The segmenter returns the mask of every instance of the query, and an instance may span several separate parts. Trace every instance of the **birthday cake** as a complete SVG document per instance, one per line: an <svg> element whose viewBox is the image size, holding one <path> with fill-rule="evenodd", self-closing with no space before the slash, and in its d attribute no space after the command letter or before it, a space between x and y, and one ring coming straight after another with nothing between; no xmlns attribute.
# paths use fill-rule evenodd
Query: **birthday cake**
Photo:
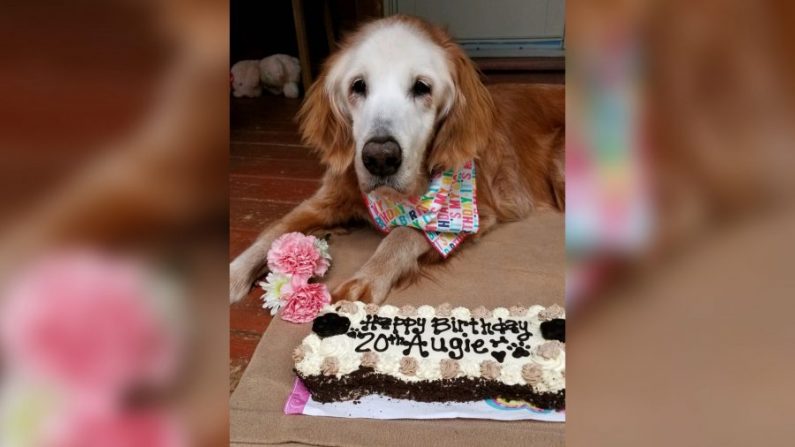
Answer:
<svg viewBox="0 0 795 447"><path fill-rule="evenodd" d="M538 408L560 410L565 406L565 312L560 306L500 307L489 310L482 306L472 309L444 304L436 307L407 305L400 307L343 301L325 307L313 323L312 331L293 352L294 370L316 401L327 402L351 400L370 394L427 402L471 401L499 398L525 401Z"/></svg>

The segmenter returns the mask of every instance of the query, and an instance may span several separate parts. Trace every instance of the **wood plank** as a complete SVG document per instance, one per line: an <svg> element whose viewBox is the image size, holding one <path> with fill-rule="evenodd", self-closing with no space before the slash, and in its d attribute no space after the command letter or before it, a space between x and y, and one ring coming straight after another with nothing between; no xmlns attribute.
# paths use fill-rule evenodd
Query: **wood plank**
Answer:
<svg viewBox="0 0 795 447"><path fill-rule="evenodd" d="M281 96L275 96L265 92L261 98L231 98L230 129L265 128L279 129L288 128L298 128L294 118L300 107L302 102L300 98L292 99Z"/></svg>
<svg viewBox="0 0 795 447"><path fill-rule="evenodd" d="M273 200L281 202L291 202L297 204L311 196L320 187L320 182L315 179L281 179L268 177L244 175L231 175L229 180L230 188L229 192L230 197L251 199L268 200Z"/></svg>
<svg viewBox="0 0 795 447"><path fill-rule="evenodd" d="M233 142L258 142L282 144L291 144L299 146L305 146L297 132L288 130L274 130L252 129L236 129L230 131L230 140Z"/></svg>
<svg viewBox="0 0 795 447"><path fill-rule="evenodd" d="M258 230L253 229L249 230L238 228L230 230L229 253L229 258L230 262L252 244L260 233L265 227L264 225L263 228Z"/></svg>
<svg viewBox="0 0 795 447"><path fill-rule="evenodd" d="M242 230L259 232L267 226L293 209L295 205L291 203L284 203L238 198L230 198L230 230Z"/></svg>
<svg viewBox="0 0 795 447"><path fill-rule="evenodd" d="M286 160L231 156L229 162L229 169L231 174L257 175L266 177L277 178L314 179L319 179L325 171L318 161L302 160Z"/></svg>
<svg viewBox="0 0 795 447"><path fill-rule="evenodd" d="M234 306L230 307L230 323L233 322L233 326L235 330L262 334L268 326L272 318L270 311L262 308L262 303L260 296L265 293L261 288L257 287L252 292L256 297L256 305L252 307L246 306Z"/></svg>
<svg viewBox="0 0 795 447"><path fill-rule="evenodd" d="M230 155L238 157L252 157L268 159L280 159L285 160L289 159L311 161L317 162L320 158L311 149L305 146L286 145L270 143L252 142L234 142L230 144Z"/></svg>
<svg viewBox="0 0 795 447"><path fill-rule="evenodd" d="M250 359L254 352L262 334L245 332L236 330L232 330L230 334L230 358L235 359L243 358Z"/></svg>

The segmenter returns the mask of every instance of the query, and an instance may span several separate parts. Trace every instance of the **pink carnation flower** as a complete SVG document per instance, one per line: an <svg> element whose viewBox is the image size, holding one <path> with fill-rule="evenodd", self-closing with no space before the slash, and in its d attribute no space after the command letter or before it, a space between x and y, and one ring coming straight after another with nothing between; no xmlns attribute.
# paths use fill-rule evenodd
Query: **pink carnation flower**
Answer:
<svg viewBox="0 0 795 447"><path fill-rule="evenodd" d="M331 297L325 284L319 283L308 284L299 282L300 280L293 283L291 292L284 296L286 303L282 311L282 319L295 323L306 323L312 321L326 304L330 303Z"/></svg>
<svg viewBox="0 0 795 447"><path fill-rule="evenodd" d="M86 411L82 408L60 415L45 435L45 445L63 447L99 447L122 446L173 447L180 447L188 445L184 429L176 419L162 411L140 411L136 412L115 410L111 411Z"/></svg>
<svg viewBox="0 0 795 447"><path fill-rule="evenodd" d="M9 369L22 375L43 377L77 389L100 391L114 391L134 383L165 378L172 369L176 355L176 340L165 324L158 316L151 302L146 276L140 265L94 253L67 253L49 258L35 265L13 284L4 297L0 312L0 349Z"/></svg>
<svg viewBox="0 0 795 447"><path fill-rule="evenodd" d="M267 255L268 266L271 271L289 275L306 280L313 276L324 276L329 266L329 259L323 252L318 239L313 236L307 236L297 232L284 234L274 241Z"/></svg>

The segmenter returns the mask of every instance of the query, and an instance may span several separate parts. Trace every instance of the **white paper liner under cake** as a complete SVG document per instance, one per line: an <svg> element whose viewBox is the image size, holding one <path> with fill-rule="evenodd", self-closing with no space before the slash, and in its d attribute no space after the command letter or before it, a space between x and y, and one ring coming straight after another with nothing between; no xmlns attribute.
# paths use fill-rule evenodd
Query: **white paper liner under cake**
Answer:
<svg viewBox="0 0 795 447"><path fill-rule="evenodd" d="M469 402L427 403L386 397L378 395L366 396L354 401L323 403L314 401L300 379L296 379L293 388L284 407L285 414L301 414L315 416L372 419L450 419L455 418L484 419L508 421L523 420L533 420L551 422L565 422L565 411L546 410L534 408L523 402L502 402L498 400L488 400Z"/></svg>

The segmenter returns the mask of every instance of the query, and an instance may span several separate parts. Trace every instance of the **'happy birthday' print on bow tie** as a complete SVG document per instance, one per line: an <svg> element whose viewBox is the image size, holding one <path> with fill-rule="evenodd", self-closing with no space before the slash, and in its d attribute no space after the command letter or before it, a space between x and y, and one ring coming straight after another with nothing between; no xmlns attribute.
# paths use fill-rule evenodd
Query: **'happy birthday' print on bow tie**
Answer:
<svg viewBox="0 0 795 447"><path fill-rule="evenodd" d="M445 258L465 239L468 234L475 234L478 230L478 215L476 199L476 171L474 161L469 161L457 172L452 169L433 175L428 190L425 194L396 200L392 197L371 192L365 196L369 212L375 224L381 231L388 232L394 227L407 226L423 231L430 244Z"/></svg>

